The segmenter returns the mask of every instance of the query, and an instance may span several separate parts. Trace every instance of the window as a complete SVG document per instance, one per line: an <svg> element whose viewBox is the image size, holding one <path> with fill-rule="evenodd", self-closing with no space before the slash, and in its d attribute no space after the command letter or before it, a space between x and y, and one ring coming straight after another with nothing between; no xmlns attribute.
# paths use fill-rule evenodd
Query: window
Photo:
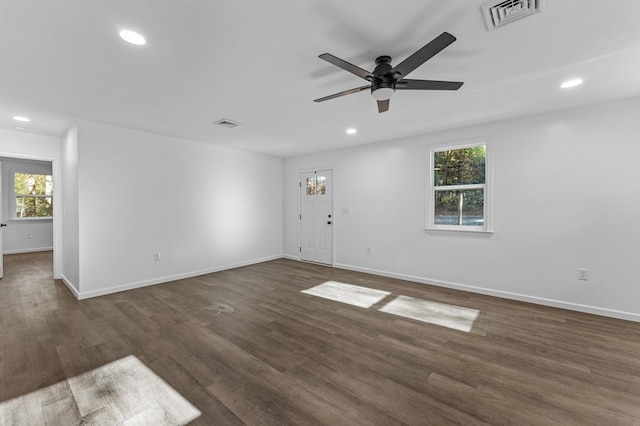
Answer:
<svg viewBox="0 0 640 426"><path fill-rule="evenodd" d="M306 195L326 195L326 176L317 176L315 177L310 177L306 179Z"/></svg>
<svg viewBox="0 0 640 426"><path fill-rule="evenodd" d="M52 176L37 174L16 172L14 175L14 188L15 211L14 219L52 218L53 214L53 208L52 204L53 198L53 189Z"/></svg>
<svg viewBox="0 0 640 426"><path fill-rule="evenodd" d="M489 209L490 205L488 186L488 167L487 142L434 149L430 151L430 190L428 206L428 215L427 228L432 229L471 231L490 231Z"/></svg>

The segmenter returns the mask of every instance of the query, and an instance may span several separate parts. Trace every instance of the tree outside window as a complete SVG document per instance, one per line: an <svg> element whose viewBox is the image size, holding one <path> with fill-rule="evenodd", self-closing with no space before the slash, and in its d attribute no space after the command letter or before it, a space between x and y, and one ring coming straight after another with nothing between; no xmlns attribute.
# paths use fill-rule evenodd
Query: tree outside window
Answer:
<svg viewBox="0 0 640 426"><path fill-rule="evenodd" d="M28 173L14 173L14 184L15 204L16 208L15 215L16 218L51 218L53 215L53 184L51 175L44 175Z"/></svg>
<svg viewBox="0 0 640 426"><path fill-rule="evenodd" d="M430 211L428 227L434 229L467 230L487 230L487 154L486 143L481 144L443 148L431 151L431 182Z"/></svg>

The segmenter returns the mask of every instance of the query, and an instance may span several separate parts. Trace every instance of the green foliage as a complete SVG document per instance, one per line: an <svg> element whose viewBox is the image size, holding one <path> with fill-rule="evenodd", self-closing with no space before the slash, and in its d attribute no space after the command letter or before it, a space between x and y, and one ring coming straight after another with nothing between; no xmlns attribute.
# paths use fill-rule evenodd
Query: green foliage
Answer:
<svg viewBox="0 0 640 426"><path fill-rule="evenodd" d="M485 170L486 146L475 146L473 147L434 152L434 181L436 186L475 184L483 184L485 181Z"/></svg>
<svg viewBox="0 0 640 426"><path fill-rule="evenodd" d="M463 185L484 184L485 180L486 146L476 146L465 148L434 152L434 185L436 189L435 194L435 216L458 216L458 224L462 224L463 216L482 216L484 211L484 189L477 189L457 190L453 188L438 190L438 187Z"/></svg>
<svg viewBox="0 0 640 426"><path fill-rule="evenodd" d="M16 213L18 217L52 217L53 213L52 199L53 191L52 177L49 175L43 175L24 173L14 173L14 188L16 196Z"/></svg>
<svg viewBox="0 0 640 426"><path fill-rule="evenodd" d="M474 189L472 190L436 191L435 196L435 210L436 216L448 216L457 215L461 213L466 216L468 215L479 216L483 215L484 207L484 191L481 189ZM462 196L462 210L460 210L460 199Z"/></svg>
<svg viewBox="0 0 640 426"><path fill-rule="evenodd" d="M14 179L15 187L15 193L23 195L29 194L48 195L52 195L52 184L51 186L52 179L50 175L43 175L23 173L15 173ZM50 189L46 189L48 185ZM49 185L46 183L49 182Z"/></svg>

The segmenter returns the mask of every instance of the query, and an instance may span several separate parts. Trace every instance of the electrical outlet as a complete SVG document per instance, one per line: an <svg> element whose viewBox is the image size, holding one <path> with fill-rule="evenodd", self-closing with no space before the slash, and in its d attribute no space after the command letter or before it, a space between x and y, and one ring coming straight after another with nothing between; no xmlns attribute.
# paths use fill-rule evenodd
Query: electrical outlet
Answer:
<svg viewBox="0 0 640 426"><path fill-rule="evenodd" d="M33 238L33 234L30 233L26 235L27 240L28 239L32 239Z"/></svg>
<svg viewBox="0 0 640 426"><path fill-rule="evenodd" d="M587 269L578 269L578 280L587 281L589 280L589 270Z"/></svg>
<svg viewBox="0 0 640 426"><path fill-rule="evenodd" d="M367 254L371 254L372 252L372 248L370 247L366 247L366 252Z"/></svg>
<svg viewBox="0 0 640 426"><path fill-rule="evenodd" d="M154 261L160 261L160 253L154 253L153 257Z"/></svg>

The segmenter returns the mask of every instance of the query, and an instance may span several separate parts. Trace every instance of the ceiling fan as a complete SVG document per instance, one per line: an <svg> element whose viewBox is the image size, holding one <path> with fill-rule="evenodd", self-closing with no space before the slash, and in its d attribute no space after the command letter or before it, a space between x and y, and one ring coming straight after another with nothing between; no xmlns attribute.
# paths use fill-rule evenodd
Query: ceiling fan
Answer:
<svg viewBox="0 0 640 426"><path fill-rule="evenodd" d="M367 80L370 84L341 92L314 100L314 102L321 102L370 89L372 95L377 101L379 114L389 109L389 100L396 90L458 90L464 82L405 79L407 75L454 42L456 38L447 32L443 33L414 53L395 67L391 66L391 56L380 56L375 60L376 66L372 73L328 53L320 54L320 58L361 78Z"/></svg>

